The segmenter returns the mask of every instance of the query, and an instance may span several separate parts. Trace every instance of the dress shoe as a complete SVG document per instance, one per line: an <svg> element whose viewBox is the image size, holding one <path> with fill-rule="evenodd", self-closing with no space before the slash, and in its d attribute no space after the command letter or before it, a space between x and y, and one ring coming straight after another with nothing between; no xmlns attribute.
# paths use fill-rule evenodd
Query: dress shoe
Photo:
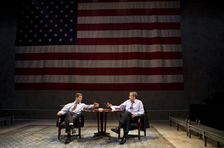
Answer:
<svg viewBox="0 0 224 148"><path fill-rule="evenodd" d="M71 138L67 137L67 140L66 138L65 144L69 144L71 142Z"/></svg>
<svg viewBox="0 0 224 148"><path fill-rule="evenodd" d="M120 140L120 144L124 144L126 141L126 137L123 137L121 141Z"/></svg>
<svg viewBox="0 0 224 148"><path fill-rule="evenodd" d="M111 130L116 133L119 134L120 130L117 128L112 129L114 128L111 129Z"/></svg>

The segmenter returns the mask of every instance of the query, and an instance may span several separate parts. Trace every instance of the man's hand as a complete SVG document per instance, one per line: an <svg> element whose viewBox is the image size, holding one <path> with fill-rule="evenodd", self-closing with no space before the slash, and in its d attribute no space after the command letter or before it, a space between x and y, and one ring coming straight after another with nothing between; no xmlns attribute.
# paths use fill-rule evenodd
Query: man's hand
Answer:
<svg viewBox="0 0 224 148"><path fill-rule="evenodd" d="M107 107L108 105L111 109L112 106L113 105L108 102L107 103Z"/></svg>
<svg viewBox="0 0 224 148"><path fill-rule="evenodd" d="M133 118L137 115L135 113L132 113L132 118Z"/></svg>
<svg viewBox="0 0 224 148"><path fill-rule="evenodd" d="M94 105L93 103L94 107L99 107L99 104L95 102L94 101Z"/></svg>
<svg viewBox="0 0 224 148"><path fill-rule="evenodd" d="M61 116L63 114L59 111L57 114L57 116Z"/></svg>

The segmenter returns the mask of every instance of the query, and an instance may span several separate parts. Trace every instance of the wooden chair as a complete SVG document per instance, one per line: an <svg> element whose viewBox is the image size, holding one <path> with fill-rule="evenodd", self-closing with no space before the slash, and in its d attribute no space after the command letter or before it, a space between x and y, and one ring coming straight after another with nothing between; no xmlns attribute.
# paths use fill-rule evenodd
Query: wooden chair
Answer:
<svg viewBox="0 0 224 148"><path fill-rule="evenodd" d="M64 123L65 119L65 115L61 115L63 116L58 116L57 120L56 127L58 127L58 139L60 139L61 134L61 130L64 129L65 129L65 121ZM80 139L81 137L81 127L84 127L84 117L82 113L81 114L79 118L78 119L78 123L76 120L75 122L73 126L75 127L73 128L78 128L78 134ZM64 105L59 106L62 108Z"/></svg>
<svg viewBox="0 0 224 148"><path fill-rule="evenodd" d="M138 122L136 123L130 123L129 128L129 130L136 130L137 128L138 132L138 138L140 141L140 131L143 131L144 132L144 136L146 136L146 128L149 128L149 125L147 113L145 107L144 108L144 114L139 116L138 117ZM120 133L119 131L118 138L120 138ZM120 117L122 117L122 114L120 114ZM123 129L123 126L122 127Z"/></svg>

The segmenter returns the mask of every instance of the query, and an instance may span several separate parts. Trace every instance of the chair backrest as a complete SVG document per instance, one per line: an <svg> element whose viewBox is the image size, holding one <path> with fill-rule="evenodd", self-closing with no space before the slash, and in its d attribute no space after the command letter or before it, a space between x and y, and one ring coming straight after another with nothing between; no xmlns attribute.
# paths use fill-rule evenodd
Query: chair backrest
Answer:
<svg viewBox="0 0 224 148"><path fill-rule="evenodd" d="M143 123L145 128L149 128L150 127L149 124L147 111L143 103L144 111L144 116L142 118Z"/></svg>
<svg viewBox="0 0 224 148"><path fill-rule="evenodd" d="M143 106L144 110L144 114L143 115L141 118L141 123L143 123L144 125L145 116L147 116L147 114L144 104Z"/></svg>
<svg viewBox="0 0 224 148"><path fill-rule="evenodd" d="M81 127L84 127L84 116L81 112Z"/></svg>

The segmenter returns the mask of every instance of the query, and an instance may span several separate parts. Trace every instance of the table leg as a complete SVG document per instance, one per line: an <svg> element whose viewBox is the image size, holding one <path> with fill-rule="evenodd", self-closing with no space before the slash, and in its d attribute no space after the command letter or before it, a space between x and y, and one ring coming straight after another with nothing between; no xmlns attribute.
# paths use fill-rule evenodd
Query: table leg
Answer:
<svg viewBox="0 0 224 148"><path fill-rule="evenodd" d="M111 135L110 137L110 133L106 133L106 129L107 117L107 112L105 112L105 121L104 130L105 134L109 137L110 140Z"/></svg>
<svg viewBox="0 0 224 148"><path fill-rule="evenodd" d="M105 120L104 123L105 121L104 129L105 134L106 132L106 126L107 116L107 112L105 112Z"/></svg>
<svg viewBox="0 0 224 148"><path fill-rule="evenodd" d="M98 126L98 133L94 133L94 136L92 137L101 137L99 136L111 137L110 134L111 133L106 133L106 126L107 114L105 111L105 121L104 126L105 126L103 129L103 112L101 112L100 114L101 118L100 116L101 124L101 131L99 131L99 113L97 114Z"/></svg>
<svg viewBox="0 0 224 148"><path fill-rule="evenodd" d="M97 119L98 131L96 134L95 132L93 137L102 136L100 134L101 132L99 130L99 112L97 112Z"/></svg>
<svg viewBox="0 0 224 148"><path fill-rule="evenodd" d="M97 112L97 116L98 128L98 134L99 132L99 112Z"/></svg>
<svg viewBox="0 0 224 148"><path fill-rule="evenodd" d="M103 131L103 113L102 111L100 115L101 117L101 134Z"/></svg>

